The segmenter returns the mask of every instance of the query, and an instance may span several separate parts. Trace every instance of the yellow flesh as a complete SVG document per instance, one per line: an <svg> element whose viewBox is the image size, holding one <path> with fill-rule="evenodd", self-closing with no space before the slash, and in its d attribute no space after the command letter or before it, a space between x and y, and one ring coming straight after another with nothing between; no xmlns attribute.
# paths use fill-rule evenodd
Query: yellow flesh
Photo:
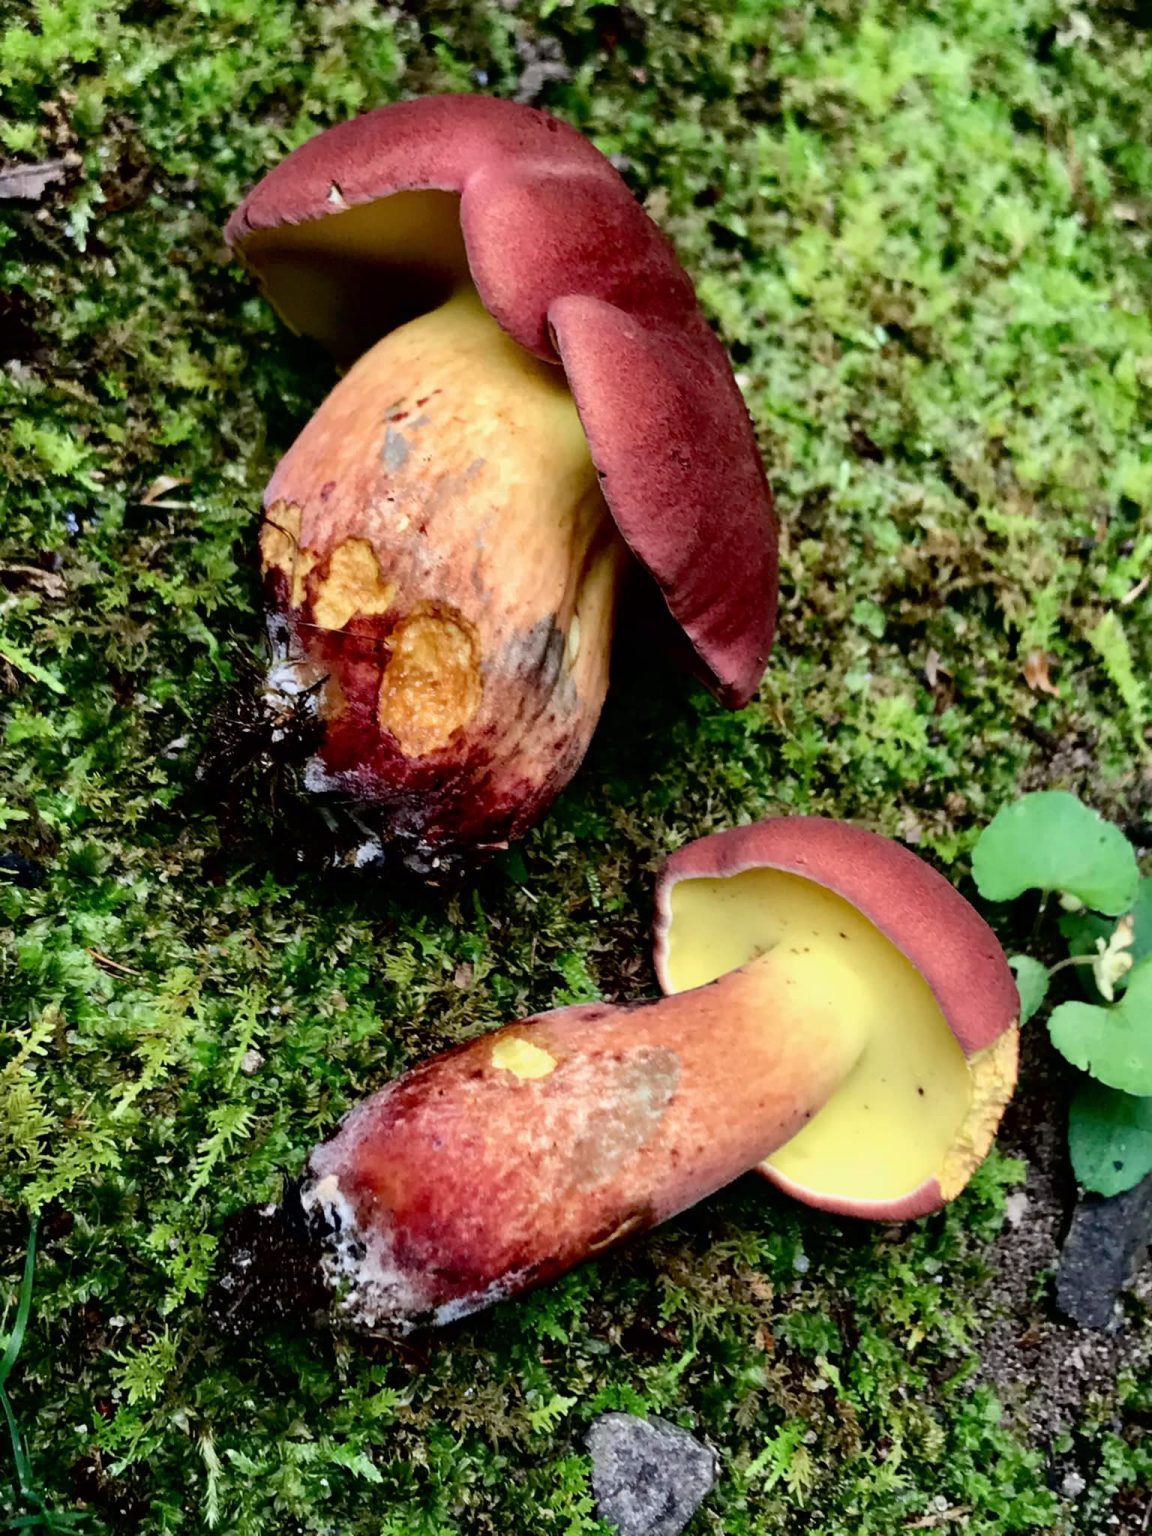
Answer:
<svg viewBox="0 0 1152 1536"><path fill-rule="evenodd" d="M479 710L483 691L480 656L472 627L456 616L416 612L399 623L391 635L392 655L381 685L377 710L380 724L394 736L406 756L423 756L447 746L457 731L468 724Z"/></svg>
<svg viewBox="0 0 1152 1536"><path fill-rule="evenodd" d="M527 1039L505 1034L492 1047L491 1062L495 1068L509 1071L520 1080L535 1080L548 1076L556 1067L556 1059L547 1051Z"/></svg>
<svg viewBox="0 0 1152 1536"><path fill-rule="evenodd" d="M973 1091L968 1063L924 980L893 944L852 905L813 882L776 870L756 869L725 878L683 880L673 888L668 974L674 992L700 986L772 950L777 961L786 954L790 1006L801 1000L819 1012L831 1003L862 1026L869 1040L854 1069L818 1115L764 1165L805 1188L850 1200L895 1200L945 1172L951 1150L966 1119ZM845 986L845 960L851 965L851 982Z"/></svg>

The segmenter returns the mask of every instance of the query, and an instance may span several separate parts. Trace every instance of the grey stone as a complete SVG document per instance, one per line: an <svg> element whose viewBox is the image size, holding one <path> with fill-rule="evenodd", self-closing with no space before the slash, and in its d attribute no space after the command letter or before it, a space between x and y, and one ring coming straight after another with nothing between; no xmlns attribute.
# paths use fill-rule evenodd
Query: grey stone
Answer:
<svg viewBox="0 0 1152 1536"><path fill-rule="evenodd" d="M621 1536L679 1536L714 1485L716 1468L715 1453L684 1430L658 1418L645 1419L616 1411L598 1417L585 1438L593 1463L592 1479L599 1517L616 1527Z"/></svg>
<svg viewBox="0 0 1152 1536"><path fill-rule="evenodd" d="M1061 1255L1057 1284L1057 1305L1063 1313L1086 1328L1101 1329L1117 1326L1116 1300L1122 1288L1129 1281L1152 1236L1152 1174L1130 1190L1114 1197L1084 1196L1078 1204Z"/></svg>

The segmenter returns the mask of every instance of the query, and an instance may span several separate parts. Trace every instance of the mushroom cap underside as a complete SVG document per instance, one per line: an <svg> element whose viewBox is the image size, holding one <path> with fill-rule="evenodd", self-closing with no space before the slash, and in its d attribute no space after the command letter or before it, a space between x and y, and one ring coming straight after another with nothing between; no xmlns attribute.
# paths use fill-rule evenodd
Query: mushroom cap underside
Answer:
<svg viewBox="0 0 1152 1536"><path fill-rule="evenodd" d="M1016 984L995 936L967 901L913 852L861 828L820 818L786 818L717 834L681 848L666 864L657 889L656 967L666 993L697 985L780 944L806 956L816 989L823 973L850 956L856 978L842 1005L867 1023L873 1042L850 1077L813 1122L761 1168L772 1181L807 1203L848 1214L895 1221L929 1213L960 1192L986 1153L1015 1084L1018 1040Z"/></svg>
<svg viewBox="0 0 1152 1536"><path fill-rule="evenodd" d="M776 622L777 542L772 500L748 414L723 348L698 308L691 282L668 243L607 159L574 129L534 107L458 94L389 105L327 130L289 155L252 190L227 224L226 239L260 280L270 301L294 329L316 337L346 366L387 330L445 299L455 284L470 277L489 311L508 334L545 361L562 364L586 432L606 500L627 545L654 579L672 616L692 644L703 680L732 708L748 702L763 674Z"/></svg>

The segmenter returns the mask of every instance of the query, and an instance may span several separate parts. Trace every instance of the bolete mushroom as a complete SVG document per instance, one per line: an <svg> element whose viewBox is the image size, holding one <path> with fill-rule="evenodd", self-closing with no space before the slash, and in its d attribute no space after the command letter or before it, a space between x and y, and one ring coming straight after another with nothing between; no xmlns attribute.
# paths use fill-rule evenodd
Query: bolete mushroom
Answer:
<svg viewBox="0 0 1152 1536"><path fill-rule="evenodd" d="M345 1316L360 1328L387 1333L452 1320L543 1281L682 1210L757 1165L801 1198L832 1209L891 1220L924 1214L957 1194L985 1154L1015 1081L1017 993L1011 972L991 931L960 895L912 853L871 833L835 821L773 821L704 839L673 856L659 884L657 949L666 998L633 1005L585 1004L535 1016L435 1057L388 1084L354 1110L309 1160L301 1197L323 1245L323 1268Z"/></svg>
<svg viewBox="0 0 1152 1536"><path fill-rule="evenodd" d="M323 720L323 739L304 776L308 787L374 809L373 826L417 868L508 842L541 814L581 761L604 700L616 603L630 555L646 571L689 645L697 672L724 703L737 708L753 695L767 660L775 620L776 538L771 499L748 416L722 347L697 307L691 281L610 162L574 129L535 108L456 94L389 105L326 131L291 154L256 186L230 220L225 235L287 323L323 343L346 373L281 461L266 492L261 544L275 661L268 683L272 697L305 695Z"/></svg>
<svg viewBox="0 0 1152 1536"><path fill-rule="evenodd" d="M986 1154L1016 1080L1019 1000L1014 978L991 928L946 880L905 847L850 824L819 818L775 818L707 837L683 847L668 860L658 881L654 955L660 985L669 995L696 988L766 957L785 974L792 1001L834 998L865 1041L853 1068L817 1116L762 1161L761 1172L801 1201L838 1213L895 1221L928 1214L958 1194Z"/></svg>

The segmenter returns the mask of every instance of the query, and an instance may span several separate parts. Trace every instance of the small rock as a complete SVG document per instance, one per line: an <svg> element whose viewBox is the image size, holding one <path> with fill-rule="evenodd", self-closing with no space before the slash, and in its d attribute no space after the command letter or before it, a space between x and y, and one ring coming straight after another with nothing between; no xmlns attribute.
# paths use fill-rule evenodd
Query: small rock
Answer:
<svg viewBox="0 0 1152 1536"><path fill-rule="evenodd" d="M1060 1492L1062 1496L1069 1499L1076 1498L1083 1494L1087 1486L1085 1478L1077 1472L1073 1471L1068 1473L1062 1480Z"/></svg>
<svg viewBox="0 0 1152 1536"><path fill-rule="evenodd" d="M1005 1215L1007 1223L1014 1228L1020 1225L1028 1209L1030 1203L1028 1195L1022 1191L1017 1191L1008 1197L1005 1204Z"/></svg>
<svg viewBox="0 0 1152 1536"><path fill-rule="evenodd" d="M517 103L533 104L541 97L549 84L556 82L565 82L571 78L571 71L565 63L541 59L528 64L520 74L514 99Z"/></svg>
<svg viewBox="0 0 1152 1536"><path fill-rule="evenodd" d="M1114 1197L1084 1196L1077 1206L1061 1257L1057 1283L1057 1306L1066 1316L1088 1328L1102 1329L1116 1326L1116 1301L1119 1293L1130 1278L1152 1235L1152 1175L1130 1190Z"/></svg>
<svg viewBox="0 0 1152 1536"><path fill-rule="evenodd" d="M43 198L47 190L65 176L69 162L62 158L31 164L13 164L0 166L0 201L21 201L39 203Z"/></svg>
<svg viewBox="0 0 1152 1536"><path fill-rule="evenodd" d="M658 1418L645 1419L615 1411L598 1417L585 1438L593 1463L592 1479L599 1517L617 1528L621 1536L679 1536L715 1483L716 1454L684 1430Z"/></svg>
<svg viewBox="0 0 1152 1536"><path fill-rule="evenodd" d="M516 48L522 67L514 99L518 103L533 104L541 97L549 84L564 82L571 78L571 71L564 60L561 45L556 38L532 36L521 39Z"/></svg>
<svg viewBox="0 0 1152 1536"><path fill-rule="evenodd" d="M0 880L7 880L19 887L31 889L41 886L46 881L46 872L43 865L34 860L12 853L2 853L0 857Z"/></svg>

